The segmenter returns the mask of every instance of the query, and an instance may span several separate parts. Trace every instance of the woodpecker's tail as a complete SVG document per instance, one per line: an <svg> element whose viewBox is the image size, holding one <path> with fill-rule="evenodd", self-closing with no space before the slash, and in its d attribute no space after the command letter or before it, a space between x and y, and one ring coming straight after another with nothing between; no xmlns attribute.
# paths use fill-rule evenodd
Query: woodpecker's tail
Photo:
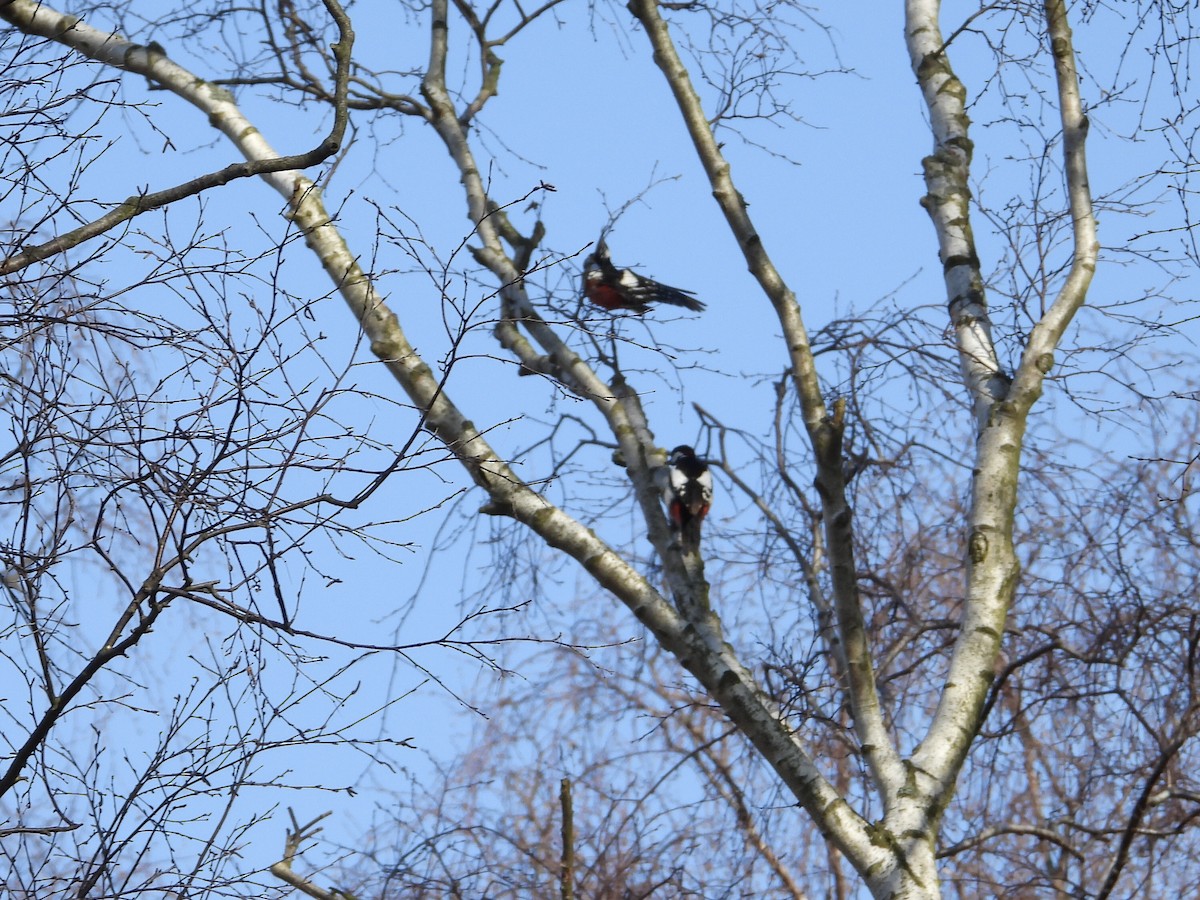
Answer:
<svg viewBox="0 0 1200 900"><path fill-rule="evenodd" d="M704 312L705 304L694 297L693 292L668 286L653 281L653 287L646 297L649 302L662 303L683 307L695 312Z"/></svg>
<svg viewBox="0 0 1200 900"><path fill-rule="evenodd" d="M685 551L698 551L700 545L702 518L698 516L689 516L680 524L678 531L681 548Z"/></svg>

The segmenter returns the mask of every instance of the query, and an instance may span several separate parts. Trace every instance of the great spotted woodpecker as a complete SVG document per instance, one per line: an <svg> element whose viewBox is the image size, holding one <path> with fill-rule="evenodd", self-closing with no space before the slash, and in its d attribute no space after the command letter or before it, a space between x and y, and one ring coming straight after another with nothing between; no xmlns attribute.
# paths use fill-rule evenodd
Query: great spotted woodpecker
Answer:
<svg viewBox="0 0 1200 900"><path fill-rule="evenodd" d="M696 312L704 311L705 305L694 298L691 291L674 288L641 276L626 268L618 269L611 261L605 241L601 239L597 244L594 252L585 259L582 286L582 294L594 304L608 310L625 309L641 314L649 310L652 303L664 303L683 307Z"/></svg>
<svg viewBox="0 0 1200 900"><path fill-rule="evenodd" d="M671 451L667 467L663 468L659 484L668 512L673 532L677 533L684 548L698 549L702 522L710 509L713 496L713 480L707 464L697 457L693 448L682 444Z"/></svg>

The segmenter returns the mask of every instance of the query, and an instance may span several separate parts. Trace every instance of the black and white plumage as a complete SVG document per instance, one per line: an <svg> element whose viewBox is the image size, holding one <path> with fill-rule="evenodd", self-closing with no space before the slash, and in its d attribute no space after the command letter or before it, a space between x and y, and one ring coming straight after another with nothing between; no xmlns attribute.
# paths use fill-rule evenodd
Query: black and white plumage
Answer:
<svg viewBox="0 0 1200 900"><path fill-rule="evenodd" d="M627 268L618 269L611 261L605 241L601 239L597 244L594 252L585 259L581 293L592 303L607 310L625 309L641 314L649 310L652 304L663 303L682 307L697 312L704 311L705 305L693 297L691 291L671 287L639 275Z"/></svg>
<svg viewBox="0 0 1200 900"><path fill-rule="evenodd" d="M713 480L707 464L697 457L693 448L682 444L672 450L668 459L668 464L661 472L659 482L673 531L677 534L684 549L698 549L702 524L711 507L713 496Z"/></svg>

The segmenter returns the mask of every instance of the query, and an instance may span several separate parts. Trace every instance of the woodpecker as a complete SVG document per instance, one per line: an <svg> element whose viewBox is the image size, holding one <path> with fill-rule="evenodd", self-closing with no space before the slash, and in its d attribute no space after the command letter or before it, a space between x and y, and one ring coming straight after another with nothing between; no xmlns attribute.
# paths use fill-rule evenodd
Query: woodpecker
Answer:
<svg viewBox="0 0 1200 900"><path fill-rule="evenodd" d="M684 548L699 549L701 525L711 506L713 495L713 480L707 464L697 457L693 448L682 444L671 451L668 463L659 482L667 508L673 532L678 535Z"/></svg>
<svg viewBox="0 0 1200 900"><path fill-rule="evenodd" d="M594 304L608 310L624 309L633 311L640 315L649 310L652 303L663 303L683 307L696 312L704 311L705 305L691 296L693 292L671 287L641 276L626 268L618 270L611 261L605 241L601 238L593 252L585 259L582 286L582 294Z"/></svg>

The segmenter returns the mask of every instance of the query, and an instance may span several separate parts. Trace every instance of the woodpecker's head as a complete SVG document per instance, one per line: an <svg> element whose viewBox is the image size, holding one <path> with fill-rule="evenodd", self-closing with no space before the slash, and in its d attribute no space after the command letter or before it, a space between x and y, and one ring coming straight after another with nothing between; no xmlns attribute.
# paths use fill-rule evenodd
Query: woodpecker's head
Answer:
<svg viewBox="0 0 1200 900"><path fill-rule="evenodd" d="M672 450L669 459L670 468L688 480L703 478L711 480L707 463L697 457L693 447L686 445L680 445Z"/></svg>
<svg viewBox="0 0 1200 900"><path fill-rule="evenodd" d="M676 465L685 460L696 460L696 455L694 450L691 446L685 445L679 445L670 452L669 461L671 465Z"/></svg>
<svg viewBox="0 0 1200 900"><path fill-rule="evenodd" d="M609 269L612 265L605 239L602 236L597 242L593 251L585 258L584 265L584 270Z"/></svg>

